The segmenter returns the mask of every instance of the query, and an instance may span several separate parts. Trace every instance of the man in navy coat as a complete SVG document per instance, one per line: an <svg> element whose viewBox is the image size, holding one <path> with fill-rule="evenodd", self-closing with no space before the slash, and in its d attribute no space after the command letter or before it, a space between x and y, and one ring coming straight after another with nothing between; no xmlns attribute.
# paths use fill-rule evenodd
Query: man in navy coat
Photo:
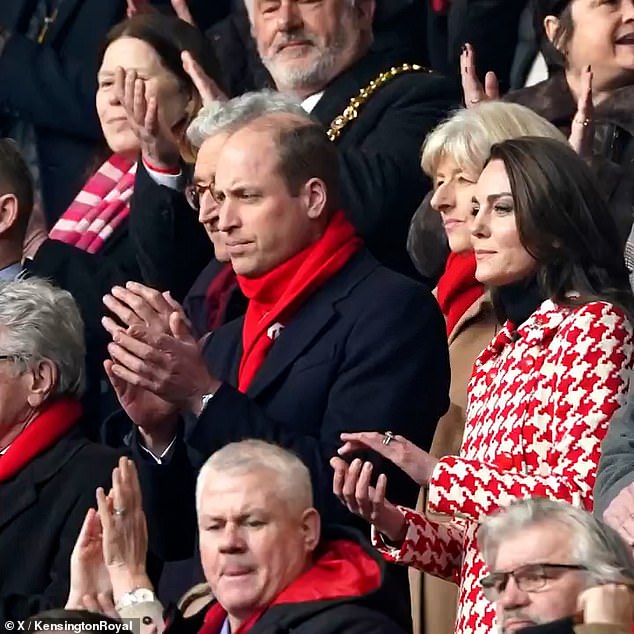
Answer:
<svg viewBox="0 0 634 634"><path fill-rule="evenodd" d="M249 299L246 315L221 327L201 344L190 333L184 316L177 307L162 322L151 317L152 306L161 300L160 293L141 306L142 292L129 302L130 325L126 330L107 323L113 336L107 370L124 410L135 425L128 442L139 463L150 530L150 548L164 560L186 559L194 550L194 475L207 457L227 443L255 437L284 446L298 454L310 469L318 508L327 522L357 524L332 493L332 477L329 461L340 445L341 432L364 430L393 431L428 449L438 420L448 407L449 367L444 323L436 302L424 286L377 263L341 210L336 149L310 117L280 113L256 118L231 134L219 156L213 195L218 205L218 226L243 292ZM391 464L385 464L389 494L400 504L415 506L419 487Z"/></svg>

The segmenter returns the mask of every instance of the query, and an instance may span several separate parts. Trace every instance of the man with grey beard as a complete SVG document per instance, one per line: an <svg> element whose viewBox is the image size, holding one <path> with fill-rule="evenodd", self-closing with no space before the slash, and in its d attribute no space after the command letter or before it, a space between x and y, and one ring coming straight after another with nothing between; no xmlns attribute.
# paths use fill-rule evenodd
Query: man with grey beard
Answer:
<svg viewBox="0 0 634 634"><path fill-rule="evenodd" d="M410 66L397 52L370 47L373 41L372 24L376 0L324 0L306 3L295 0L245 0L257 49L278 90L291 94L301 100L303 107L322 123L339 149L344 208L374 254L383 264L407 274L413 270L405 249L408 226L413 213L429 188L419 166L419 154L423 139L457 101L452 85L445 79L423 68Z"/></svg>
<svg viewBox="0 0 634 634"><path fill-rule="evenodd" d="M402 48L393 46L383 38L374 39L372 27L376 0L239 0L245 2L258 54L271 76L277 89L294 97L325 127L339 151L343 207L375 257L383 264L398 271L414 275L414 269L406 251L406 239L411 217L429 189L429 183L422 174L419 163L420 148L426 135L458 102L458 94L448 80L414 64ZM131 206L133 217L138 206L161 209L179 207L173 217L186 217L189 209L185 197L155 183L140 165ZM202 98L207 105L226 96L211 88ZM199 86L207 83L199 71L186 64L186 70L195 74ZM231 41L215 42L224 49Z"/></svg>

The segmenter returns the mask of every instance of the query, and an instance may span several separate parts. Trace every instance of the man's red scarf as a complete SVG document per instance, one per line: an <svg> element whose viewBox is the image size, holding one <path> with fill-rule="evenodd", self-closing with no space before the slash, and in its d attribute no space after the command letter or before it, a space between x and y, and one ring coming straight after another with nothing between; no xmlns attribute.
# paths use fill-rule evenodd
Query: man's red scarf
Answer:
<svg viewBox="0 0 634 634"><path fill-rule="evenodd" d="M245 634L249 632L266 611L275 606L308 602L324 601L348 597L358 597L367 595L380 587L381 581L381 571L379 565L366 553L361 545L344 539L327 542L323 552L318 554L315 563L304 573L283 590L267 605L254 612L233 634ZM226 610L216 601L206 612L203 625L197 634L219 634L228 615Z"/></svg>
<svg viewBox="0 0 634 634"><path fill-rule="evenodd" d="M4 454L0 456L0 483L8 480L24 468L34 458L52 446L75 425L82 413L82 408L78 401L68 398L62 398L49 404L15 439Z"/></svg>
<svg viewBox="0 0 634 634"><path fill-rule="evenodd" d="M437 299L446 321L447 336L450 336L456 325L465 313L476 300L484 294L484 286L475 279L476 264L474 252L468 252L459 254L451 253L448 258L445 270L438 283L436 290Z"/></svg>
<svg viewBox="0 0 634 634"><path fill-rule="evenodd" d="M238 389L245 393L264 360L276 336L267 332L275 323L283 326L312 294L339 271L362 246L363 242L342 212L338 211L333 216L326 230L320 239L271 271L256 279L248 279L242 276L237 276L238 285L249 300L243 327L243 353L239 369Z"/></svg>

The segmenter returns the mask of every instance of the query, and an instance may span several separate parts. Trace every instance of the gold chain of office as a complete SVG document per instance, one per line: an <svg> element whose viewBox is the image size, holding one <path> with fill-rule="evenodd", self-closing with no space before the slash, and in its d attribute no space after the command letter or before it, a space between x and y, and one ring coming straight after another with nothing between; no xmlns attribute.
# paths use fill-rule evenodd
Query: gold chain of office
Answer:
<svg viewBox="0 0 634 634"><path fill-rule="evenodd" d="M331 123L327 131L328 140L334 141L340 136L343 129L352 121L358 117L359 110L376 91L396 76L408 72L412 72L421 71L431 73L432 71L419 65L406 63L399 66L391 67L388 71L382 72L366 86L360 90L357 96L351 98L347 106L341 115L337 116Z"/></svg>

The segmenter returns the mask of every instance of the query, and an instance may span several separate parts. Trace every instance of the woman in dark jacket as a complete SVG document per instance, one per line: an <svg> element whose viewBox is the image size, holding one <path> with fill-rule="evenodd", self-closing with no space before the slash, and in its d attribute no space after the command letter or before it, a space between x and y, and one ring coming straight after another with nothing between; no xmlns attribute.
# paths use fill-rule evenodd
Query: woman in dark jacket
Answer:
<svg viewBox="0 0 634 634"><path fill-rule="evenodd" d="M185 135L186 128L200 109L201 100L193 81L183 67L181 55L186 50L210 76L218 76L216 60L202 34L194 27L176 18L159 15L140 15L116 25L107 36L100 59L96 105L109 153L49 233L43 232L28 241L26 267L30 274L50 279L73 295L80 308L85 325L89 381L86 401L97 420L106 416L111 408L107 399L100 395L101 366L107 342L100 321L104 313L102 298L114 286L132 280L145 282L181 300L212 255L213 250L194 214L186 214L175 224L172 210L145 205L129 206L135 184L141 178L153 178L166 182L181 182L186 168L181 157L193 163L193 154ZM160 157L169 156L171 162L167 166L156 160L150 165L145 155L141 158L143 126L129 113L143 111L148 122L154 108L155 127L162 129ZM168 265L158 273L146 266L142 245L133 237L140 232L155 236L165 244L162 252Z"/></svg>
<svg viewBox="0 0 634 634"><path fill-rule="evenodd" d="M534 17L536 32L541 34L541 47L553 72L549 79L536 85L511 92L503 98L529 107L569 135L584 88L584 74L591 70L593 111L584 123L594 127L592 167L607 197L623 244L631 231L634 196L634 4L631 0L607 2L591 2L587 0L534 0ZM475 67L472 50L467 46L463 54L461 67L466 107L489 97L496 97L495 78L489 75L486 92L475 78Z"/></svg>

